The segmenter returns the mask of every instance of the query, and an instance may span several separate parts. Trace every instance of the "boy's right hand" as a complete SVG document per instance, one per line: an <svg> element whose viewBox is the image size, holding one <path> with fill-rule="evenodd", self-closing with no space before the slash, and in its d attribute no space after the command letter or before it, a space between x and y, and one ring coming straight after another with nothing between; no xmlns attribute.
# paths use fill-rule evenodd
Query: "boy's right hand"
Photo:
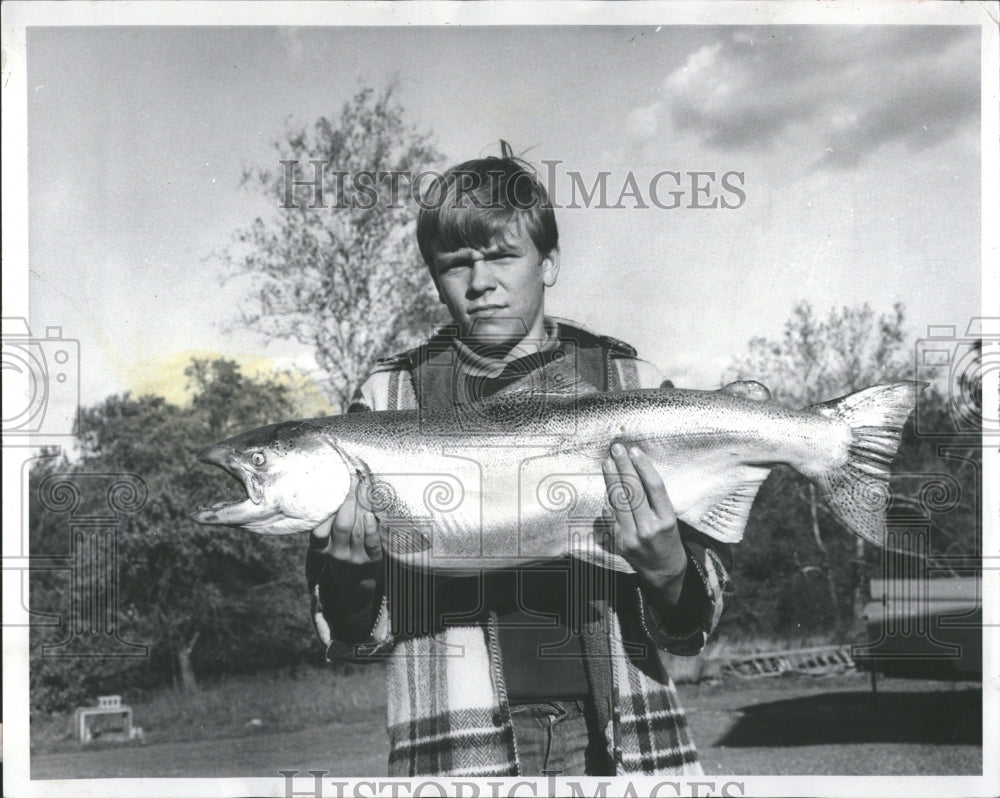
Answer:
<svg viewBox="0 0 1000 798"><path fill-rule="evenodd" d="M352 479L347 498L335 514L324 521L311 532L309 546L310 550L340 563L362 565L381 560L382 552L377 519L359 498L360 479L355 475Z"/></svg>

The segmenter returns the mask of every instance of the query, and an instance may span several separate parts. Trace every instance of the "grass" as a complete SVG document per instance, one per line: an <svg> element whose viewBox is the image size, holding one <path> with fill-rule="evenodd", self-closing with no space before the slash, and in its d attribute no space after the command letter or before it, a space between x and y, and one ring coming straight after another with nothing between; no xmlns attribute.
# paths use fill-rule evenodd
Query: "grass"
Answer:
<svg viewBox="0 0 1000 798"><path fill-rule="evenodd" d="M336 722L349 723L385 713L384 667L374 664L345 673L326 668L302 667L292 677L285 671L231 677L202 685L202 689L193 694L169 688L151 691L139 698L124 701L132 707L134 725L142 727L147 742L184 741L246 736L262 729L273 731L291 731ZM757 637L711 639L703 652L695 657L668 656L668 666L675 683L695 683L718 676L718 663L738 656L831 644L830 638L816 636L791 639ZM33 716L31 724L32 750L43 752L65 750L79 745L70 737L69 726L72 712L62 714ZM100 747L100 742L88 747Z"/></svg>
<svg viewBox="0 0 1000 798"><path fill-rule="evenodd" d="M981 691L977 685L957 687L927 680L887 680L874 703L865 676L853 672L817 678L794 674L759 680L730 679L678 687L707 774L842 775L934 775L983 773ZM158 721L196 722L227 699L252 712L273 704L289 726L320 721L299 731L266 725L256 730L241 725L236 709L227 728L222 717L209 715L204 722L222 730L199 740L190 728L181 727L147 736L147 745L84 745L64 740L50 751L33 751L31 766L32 779L219 777L275 777L280 770L326 770L330 777L385 777L388 752L379 668L345 676L315 671L296 679L286 674L241 679L205 686L203 704L163 692L143 703L133 702L139 724ZM373 689L378 706L364 706L363 691ZM337 722L335 703L341 700L342 722Z"/></svg>
<svg viewBox="0 0 1000 798"><path fill-rule="evenodd" d="M351 723L376 714L385 714L384 666L370 665L345 674L324 668L304 668L292 677L286 671L229 677L189 694L170 688L153 691L138 701L125 702L132 707L134 725L142 727L147 742L184 741L244 736L262 728L272 731L291 731L336 721ZM60 751L78 745L70 736L69 727L72 712L58 715L33 717L31 724L32 751Z"/></svg>

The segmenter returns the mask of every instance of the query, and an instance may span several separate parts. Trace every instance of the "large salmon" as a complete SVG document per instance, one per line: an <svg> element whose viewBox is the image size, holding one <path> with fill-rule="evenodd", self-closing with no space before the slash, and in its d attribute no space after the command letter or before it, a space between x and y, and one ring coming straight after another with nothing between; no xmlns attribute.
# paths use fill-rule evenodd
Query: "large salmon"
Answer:
<svg viewBox="0 0 1000 798"><path fill-rule="evenodd" d="M890 465L899 444L901 428L913 408L920 383L898 382L874 387L801 410L771 402L764 387L751 383L749 391L640 390L606 393L526 395L512 392L458 412L396 411L358 413L272 425L240 434L202 451L199 460L222 467L243 483L247 498L199 509L193 516L199 523L231 525L266 534L288 534L312 529L341 507L355 473L364 487L363 497L380 521L384 547L393 556L415 565L468 569L506 567L573 555L628 572L626 561L605 551L598 521L609 499L600 465L615 440L641 448L657 466L679 518L713 538L738 543L759 487L775 464L787 464L814 482L836 515L855 533L880 546L886 543L885 509ZM641 501L643 494L626 488L610 501Z"/></svg>

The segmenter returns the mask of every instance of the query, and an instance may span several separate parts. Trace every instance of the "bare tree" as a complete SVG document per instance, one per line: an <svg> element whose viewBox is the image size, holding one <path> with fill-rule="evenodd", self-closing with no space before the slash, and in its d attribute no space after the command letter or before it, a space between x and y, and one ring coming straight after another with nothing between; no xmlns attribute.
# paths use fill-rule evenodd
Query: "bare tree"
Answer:
<svg viewBox="0 0 1000 798"><path fill-rule="evenodd" d="M404 121L404 111L391 85L380 93L362 87L333 120L322 116L310 128L290 128L274 146L278 156L274 165L247 171L243 184L261 190L274 204L274 212L268 220L259 217L237 235L237 241L224 255L231 276L242 276L249 281L247 299L240 310L240 323L274 339L293 339L311 349L322 372L319 380L330 397L345 409L355 388L370 370L376 358L411 345L443 318L429 274L420 258L415 239L416 205L413 180L418 175L430 176L441 159L428 134L418 132Z"/></svg>

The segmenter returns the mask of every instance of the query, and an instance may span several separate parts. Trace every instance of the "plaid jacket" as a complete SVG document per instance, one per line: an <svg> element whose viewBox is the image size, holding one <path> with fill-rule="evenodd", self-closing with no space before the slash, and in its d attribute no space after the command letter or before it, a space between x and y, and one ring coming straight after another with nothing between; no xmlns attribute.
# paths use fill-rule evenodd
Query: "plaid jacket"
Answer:
<svg viewBox="0 0 1000 798"><path fill-rule="evenodd" d="M506 694L495 612L476 625L452 626L427 634L400 634L397 594L421 595L405 582L421 578L404 572L368 571L366 584L371 608L364 634L346 634L338 625L346 596L355 596L355 586L336 583L337 576L307 558L314 624L331 660L387 660L387 721L390 744L389 775L395 777L425 775L482 777L519 775L516 743ZM681 529L690 562L683 593L697 596L686 618L663 620L644 597L633 575L604 572L609 577L588 585L589 613L581 633L585 670L616 773L696 775L702 771L675 688L659 653L698 654L719 619L730 583L726 569L727 549L694 532ZM438 357L449 357L447 330L412 352L382 361L356 394L350 412L417 408L417 393L432 395L434 375L446 372L424 368ZM559 338L574 347L580 376L604 390L660 386L656 371L636 358L632 347L559 320L547 320L558 325Z"/></svg>

